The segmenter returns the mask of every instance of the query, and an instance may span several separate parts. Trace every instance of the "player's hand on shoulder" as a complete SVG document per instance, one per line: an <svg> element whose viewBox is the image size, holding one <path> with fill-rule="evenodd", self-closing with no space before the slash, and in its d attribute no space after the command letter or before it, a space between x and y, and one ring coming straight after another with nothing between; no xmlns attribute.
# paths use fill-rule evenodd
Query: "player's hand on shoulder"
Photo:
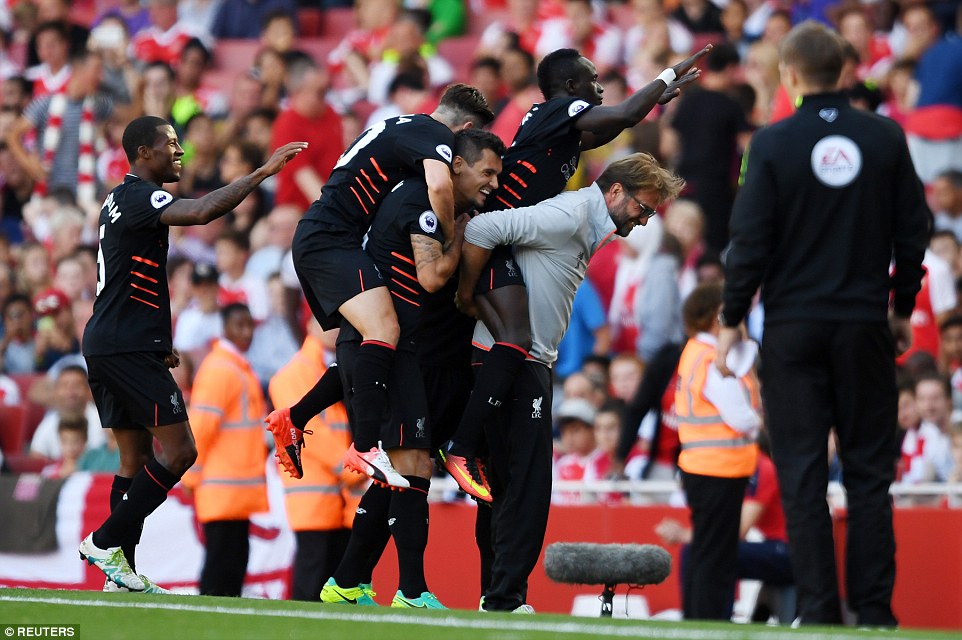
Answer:
<svg viewBox="0 0 962 640"><path fill-rule="evenodd" d="M273 175L277 173L291 160L298 154L309 146L307 142L290 142L276 149L272 155L261 168L269 175Z"/></svg>

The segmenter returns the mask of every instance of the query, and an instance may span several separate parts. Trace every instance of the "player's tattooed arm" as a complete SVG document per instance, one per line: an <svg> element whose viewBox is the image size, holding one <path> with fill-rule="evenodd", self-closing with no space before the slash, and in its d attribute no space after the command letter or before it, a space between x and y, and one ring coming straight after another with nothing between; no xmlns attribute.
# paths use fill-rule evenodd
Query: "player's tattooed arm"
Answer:
<svg viewBox="0 0 962 640"><path fill-rule="evenodd" d="M429 292L439 291L451 277L456 269L460 260L464 228L468 219L467 214L462 214L455 221L453 242L448 243L445 250L440 242L430 237L419 234L412 234L411 239L418 279L420 284Z"/></svg>

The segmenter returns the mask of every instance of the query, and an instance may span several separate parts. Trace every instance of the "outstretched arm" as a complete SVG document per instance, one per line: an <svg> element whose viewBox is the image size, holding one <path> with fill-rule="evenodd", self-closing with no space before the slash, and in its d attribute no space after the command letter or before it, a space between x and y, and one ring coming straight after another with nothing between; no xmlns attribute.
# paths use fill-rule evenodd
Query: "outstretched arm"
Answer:
<svg viewBox="0 0 962 640"><path fill-rule="evenodd" d="M598 106L589 110L578 119L575 126L582 132L582 149L590 149L603 145L615 138L620 132L641 122L656 104L664 104L681 94L681 88L697 79L700 75L700 71L693 68L695 63L709 52L713 46L709 44L693 55L673 67L668 75L674 74L674 78L669 80L661 76L648 84L621 103L610 107Z"/></svg>
<svg viewBox="0 0 962 640"><path fill-rule="evenodd" d="M261 182L283 169L287 162L307 147L307 142L291 142L277 149L268 161L249 175L237 180L198 199L189 199L179 200L170 205L160 216L160 223L169 226L186 226L203 225L230 212L246 198Z"/></svg>

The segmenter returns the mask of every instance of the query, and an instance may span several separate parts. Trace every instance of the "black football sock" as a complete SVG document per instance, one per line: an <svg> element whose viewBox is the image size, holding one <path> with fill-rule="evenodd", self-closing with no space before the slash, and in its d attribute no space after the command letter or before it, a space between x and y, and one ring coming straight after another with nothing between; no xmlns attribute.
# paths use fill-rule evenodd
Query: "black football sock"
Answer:
<svg viewBox="0 0 962 640"><path fill-rule="evenodd" d="M309 421L327 408L342 400L344 396L341 378L337 366L332 364L311 390L307 392L299 402L290 407L291 422L299 429L303 430Z"/></svg>
<svg viewBox="0 0 962 640"><path fill-rule="evenodd" d="M165 501L168 493L181 478L167 470L157 459L152 459L132 480L129 488L126 492L126 498L120 501L103 524L93 535L93 541L96 546L102 549L119 546L125 542L136 539L145 519Z"/></svg>
<svg viewBox="0 0 962 640"><path fill-rule="evenodd" d="M399 589L405 597L416 598L428 590L424 573L424 555L428 538L428 505L427 498L430 480L414 476L406 476L412 487L395 493L391 498L389 525L397 549L399 572Z"/></svg>
<svg viewBox="0 0 962 640"><path fill-rule="evenodd" d="M477 377L457 430L453 436L449 452L454 455L469 457L477 455L485 424L493 411L504 404L511 389L528 355L527 351L513 344L499 342L494 345L486 355Z"/></svg>
<svg viewBox="0 0 962 640"><path fill-rule="evenodd" d="M338 585L345 588L352 588L364 583L370 583L373 570L390 537L388 522L392 491L384 486L372 484L362 498L357 508L348 544L340 563L332 576Z"/></svg>
<svg viewBox="0 0 962 640"><path fill-rule="evenodd" d="M355 448L360 452L366 452L377 445L382 425L390 414L389 399L387 391L387 383L390 377L396 351L390 344L369 340L361 343L358 349L353 374L353 390L352 407L355 419L354 440Z"/></svg>
<svg viewBox="0 0 962 640"><path fill-rule="evenodd" d="M132 479L123 476L115 475L112 483L109 501L110 509L111 513L124 500L124 496L130 487ZM132 570L136 571L135 551L136 545L139 540L139 533L135 539L131 539L122 543L121 547L125 557Z"/></svg>

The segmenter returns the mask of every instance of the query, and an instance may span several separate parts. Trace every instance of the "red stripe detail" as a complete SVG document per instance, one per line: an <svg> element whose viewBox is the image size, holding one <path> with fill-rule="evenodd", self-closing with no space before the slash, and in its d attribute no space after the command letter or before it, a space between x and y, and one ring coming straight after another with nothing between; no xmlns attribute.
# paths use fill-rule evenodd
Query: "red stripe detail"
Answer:
<svg viewBox="0 0 962 640"><path fill-rule="evenodd" d="M355 179L358 184L372 203L374 205L375 201L368 191L364 186L359 177L356 176Z"/></svg>
<svg viewBox="0 0 962 640"><path fill-rule="evenodd" d="M132 256L132 260L154 267L158 267L161 266L157 263L139 256Z"/></svg>
<svg viewBox="0 0 962 640"><path fill-rule="evenodd" d="M417 266L416 265L415 261L403 255L393 251L392 250L391 255L413 266Z"/></svg>
<svg viewBox="0 0 962 640"><path fill-rule="evenodd" d="M370 214L366 206L356 191L353 187L350 187L350 189L355 196L358 200L365 212L365 214L370 215Z"/></svg>
<svg viewBox="0 0 962 640"><path fill-rule="evenodd" d="M409 487L407 488L403 488L400 490L411 490L420 492L426 495L428 495L428 491L426 491L422 489L414 487Z"/></svg>
<svg viewBox="0 0 962 640"><path fill-rule="evenodd" d="M149 294L154 296L158 296L159 294L146 288L140 286L132 282L131 281L131 286L137 289L145 292Z"/></svg>
<svg viewBox="0 0 962 640"><path fill-rule="evenodd" d="M364 286L362 270L360 269L358 270L360 283L361 290L362 292L366 290Z"/></svg>
<svg viewBox="0 0 962 640"><path fill-rule="evenodd" d="M158 426L158 421L159 423L158 416L158 405L159 404L155 403L155 427ZM145 470L146 472L146 468L145 466Z"/></svg>
<svg viewBox="0 0 962 640"><path fill-rule="evenodd" d="M362 168L361 173L365 178L368 182L373 190L377 193L379 194L380 192L374 184L373 182L366 172Z"/></svg>
<svg viewBox="0 0 962 640"><path fill-rule="evenodd" d="M499 196L496 196L496 199L500 201L509 208L512 209L516 207Z"/></svg>
<svg viewBox="0 0 962 640"><path fill-rule="evenodd" d="M419 295L419 292L396 279L391 277L391 281L395 283L415 295Z"/></svg>
<svg viewBox="0 0 962 640"><path fill-rule="evenodd" d="M489 289L494 289L494 271L495 270L491 269L489 275Z"/></svg>
<svg viewBox="0 0 962 640"><path fill-rule="evenodd" d="M418 282L417 278L392 265L391 269L397 273L398 273L416 282Z"/></svg>
<svg viewBox="0 0 962 640"><path fill-rule="evenodd" d="M141 278L149 281L153 283L157 283L159 281L158 280L147 276L143 274L136 271L131 271L131 274L137 276Z"/></svg>
<svg viewBox="0 0 962 640"><path fill-rule="evenodd" d="M535 166L528 162L523 160L519 160L518 163L526 168L534 174L536 174L537 170Z"/></svg>
<svg viewBox="0 0 962 640"><path fill-rule="evenodd" d="M147 305L156 309L159 309L159 306L157 305L132 295L131 294L130 299L132 299L141 302Z"/></svg>
<svg viewBox="0 0 962 640"><path fill-rule="evenodd" d="M521 196L505 184L502 184L503 189L515 197L520 201L521 200Z"/></svg>
<svg viewBox="0 0 962 640"><path fill-rule="evenodd" d="M388 343L379 340L372 339L368 340L363 340L360 345L373 345L378 346L389 349L395 352L396 347Z"/></svg>
<svg viewBox="0 0 962 640"><path fill-rule="evenodd" d="M529 355L528 351L520 347L520 346L509 343L503 342L496 342L495 345L499 345L511 348L523 354L526 359Z"/></svg>
<svg viewBox="0 0 962 640"><path fill-rule="evenodd" d="M157 479L154 475L150 473L149 469L145 465L144 469L146 473L150 476L153 481L166 491L168 492L172 489L167 487ZM155 403L155 416L157 411L157 406ZM156 422L156 416L155 419Z"/></svg>
<svg viewBox="0 0 962 640"><path fill-rule="evenodd" d="M519 177L514 173L510 171L509 175L519 183L522 187L527 188L528 185Z"/></svg>
<svg viewBox="0 0 962 640"><path fill-rule="evenodd" d="M472 341L472 346L473 346L487 352L488 351L490 351L490 347L485 346L475 341Z"/></svg>
<svg viewBox="0 0 962 640"><path fill-rule="evenodd" d="M393 291L391 291L391 294L400 299L414 306L419 307L420 307L420 304L408 299Z"/></svg>
<svg viewBox="0 0 962 640"><path fill-rule="evenodd" d="M388 177L386 176L379 166L374 157L370 157L370 161L380 176L385 182L389 181Z"/></svg>

